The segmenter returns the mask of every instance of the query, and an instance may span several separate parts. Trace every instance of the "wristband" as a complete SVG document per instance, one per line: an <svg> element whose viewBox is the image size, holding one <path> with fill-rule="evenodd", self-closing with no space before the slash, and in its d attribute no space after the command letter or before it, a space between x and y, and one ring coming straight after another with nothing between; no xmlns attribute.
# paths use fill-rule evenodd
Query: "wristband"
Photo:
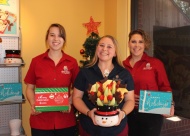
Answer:
<svg viewBox="0 0 190 136"><path fill-rule="evenodd" d="M125 118L126 114L127 113L123 110L120 111L124 112L124 115L123 120Z"/></svg>
<svg viewBox="0 0 190 136"><path fill-rule="evenodd" d="M173 100L171 104L171 105L175 106L175 102Z"/></svg>
<svg viewBox="0 0 190 136"><path fill-rule="evenodd" d="M88 110L86 116L90 116L87 114L91 111L89 110Z"/></svg>

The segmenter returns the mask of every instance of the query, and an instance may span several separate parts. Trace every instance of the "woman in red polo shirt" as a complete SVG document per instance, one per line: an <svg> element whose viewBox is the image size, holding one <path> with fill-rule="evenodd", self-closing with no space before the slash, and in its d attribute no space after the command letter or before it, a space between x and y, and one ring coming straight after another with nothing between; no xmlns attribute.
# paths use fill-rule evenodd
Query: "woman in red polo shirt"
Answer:
<svg viewBox="0 0 190 136"><path fill-rule="evenodd" d="M70 89L78 73L79 69L76 59L70 56L63 52L63 48L65 44L66 40L66 35L65 30L63 26L59 24L51 24L47 31L46 36L46 43L49 48L46 52L37 56L32 59L29 69L24 80L27 85L26 90L26 95L29 102L31 106L31 110L30 123L32 136L74 136L76 132L76 120L73 108L70 102L70 107L68 111L62 112L63 111L45 112L37 112L35 109L35 88L53 88L68 87L70 96Z"/></svg>
<svg viewBox="0 0 190 136"><path fill-rule="evenodd" d="M135 109L128 115L129 127L129 136L159 136L162 127L163 121L163 115L154 114L140 113L138 111L139 100L139 96L140 90L151 90L168 91L172 91L172 90L169 83L164 66L162 62L156 58L148 56L144 51L150 47L151 43L151 41L149 37L143 30L138 29L131 32L130 32L129 36L129 40L128 44L131 54L127 59L123 61L123 64L127 70L129 70L133 78L135 87ZM166 117L175 115L174 114L174 107L172 104L170 115L165 115Z"/></svg>

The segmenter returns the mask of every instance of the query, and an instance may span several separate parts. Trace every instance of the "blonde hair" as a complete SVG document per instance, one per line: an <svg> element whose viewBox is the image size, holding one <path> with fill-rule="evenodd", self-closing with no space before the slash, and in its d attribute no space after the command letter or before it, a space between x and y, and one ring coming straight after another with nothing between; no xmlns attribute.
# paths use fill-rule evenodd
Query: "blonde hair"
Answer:
<svg viewBox="0 0 190 136"><path fill-rule="evenodd" d="M141 35L144 41L145 46L145 50L148 50L150 48L151 44L151 40L148 34L146 33L144 33L146 32L141 29L136 29L138 30L131 31L129 34L129 42L130 40L134 34L138 34Z"/></svg>
<svg viewBox="0 0 190 136"><path fill-rule="evenodd" d="M113 57L112 62L116 62L118 64L123 67L123 66L120 59L118 51L118 42L117 41L113 36L109 35L104 35L106 36L101 37L96 46L95 54L91 61L89 61L91 62L84 67L90 67L96 64L98 61L99 60L97 54L96 53L97 47L101 39L106 38L107 38L111 39L115 47L115 51L116 55L117 56Z"/></svg>

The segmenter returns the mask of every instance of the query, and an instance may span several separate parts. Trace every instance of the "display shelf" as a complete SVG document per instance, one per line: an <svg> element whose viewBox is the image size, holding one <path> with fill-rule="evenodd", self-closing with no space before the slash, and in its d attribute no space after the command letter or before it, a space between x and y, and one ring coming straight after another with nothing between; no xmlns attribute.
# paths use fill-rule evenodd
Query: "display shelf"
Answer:
<svg viewBox="0 0 190 136"><path fill-rule="evenodd" d="M26 65L23 63L9 63L11 64L5 63L0 63L0 67L18 67Z"/></svg>
<svg viewBox="0 0 190 136"><path fill-rule="evenodd" d="M0 101L0 105L4 105L17 104L21 104L25 102L26 100L23 94L22 95L22 100L18 100L4 101Z"/></svg>
<svg viewBox="0 0 190 136"><path fill-rule="evenodd" d="M18 27L16 30L17 31L17 35L2 35L0 38L1 38L0 47L0 84L3 83L21 83L22 85L22 66L24 66L25 65L23 59L19 56L19 60L15 59L18 57L10 57L6 54L6 50L20 50L21 52L21 40L22 42L21 35L22 37L19 27L19 18L17 18L17 19L14 25ZM12 99L3 100L0 101L0 136L10 136L11 134L10 135L9 121L12 119L21 119L22 121L22 105L25 101L24 95L22 93L24 92L22 92L18 94L23 96L22 97L14 97L13 101ZM11 5L10 3L15 3L12 5L19 5L19 1L12 0L8 3ZM18 10L16 6L16 10L15 12L13 7L11 11L13 10L17 17L20 17L16 15L20 14L19 13L19 8L18 6ZM22 126L21 130L21 134L18 136L26 136ZM6 9L9 6L5 6Z"/></svg>
<svg viewBox="0 0 190 136"><path fill-rule="evenodd" d="M21 61L23 63L5 63L1 61L0 63L0 67L20 67L25 65L23 58Z"/></svg>
<svg viewBox="0 0 190 136"><path fill-rule="evenodd" d="M20 104L25 102L27 100L23 99L22 100L18 100L8 101L0 101L0 105L4 105L15 104Z"/></svg>
<svg viewBox="0 0 190 136"><path fill-rule="evenodd" d="M16 37L2 37L2 43L0 43L0 83L22 83L22 66L26 65L21 57L22 61L13 63L5 63L5 50L10 49L12 49L17 50L21 48L20 46L21 46L19 42L20 40L20 38ZM22 104L25 103L25 98L23 94L22 93L22 97L18 99L12 100L1 100L0 103L0 136L10 136L9 121L12 119L21 119L22 121ZM19 136L25 136L24 133L20 133L23 134Z"/></svg>
<svg viewBox="0 0 190 136"><path fill-rule="evenodd" d="M9 133L7 134L0 134L0 136L11 136L11 134ZM22 134L20 135L16 135L19 136L27 136Z"/></svg>
<svg viewBox="0 0 190 136"><path fill-rule="evenodd" d="M0 101L0 105L4 105L17 104L24 103L26 101L24 100L17 100L13 101Z"/></svg>

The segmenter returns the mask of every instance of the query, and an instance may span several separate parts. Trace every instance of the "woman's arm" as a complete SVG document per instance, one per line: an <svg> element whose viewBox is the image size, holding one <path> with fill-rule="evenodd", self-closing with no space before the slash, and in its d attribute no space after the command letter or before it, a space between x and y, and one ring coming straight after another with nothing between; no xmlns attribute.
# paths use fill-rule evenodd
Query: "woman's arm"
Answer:
<svg viewBox="0 0 190 136"><path fill-rule="evenodd" d="M36 115L40 113L38 112L36 112L35 107L35 85L31 84L27 84L26 91L26 96L31 106L31 115Z"/></svg>
<svg viewBox="0 0 190 136"><path fill-rule="evenodd" d="M159 60L157 64L158 65L157 68L157 78L159 89L159 90L168 92L172 92L172 90L167 76L163 63ZM174 116L175 109L173 104L172 106L171 104L170 114L168 115L164 114L163 116L165 117L169 117Z"/></svg>
<svg viewBox="0 0 190 136"><path fill-rule="evenodd" d="M74 88L72 97L73 99L73 104L78 111L85 115L87 115L87 113L89 110L89 109L83 101L82 99L84 92L81 91L75 88Z"/></svg>
<svg viewBox="0 0 190 136"><path fill-rule="evenodd" d="M73 104L78 111L83 114L91 118L95 125L96 125L95 121L94 120L94 111L97 109L95 108L91 110L88 108L82 99L84 92L81 91L75 88L74 89L72 97L73 103Z"/></svg>
<svg viewBox="0 0 190 136"><path fill-rule="evenodd" d="M125 113L127 116L134 108L135 104L134 93L134 89L133 91L129 91L127 92L129 93L125 94L124 99L125 103L122 108L122 109Z"/></svg>
<svg viewBox="0 0 190 136"><path fill-rule="evenodd" d="M134 90L130 91L129 90L127 94L124 94L124 100L125 102L121 110L119 108L118 112L119 110L119 120L117 125L119 125L122 119L127 115L134 109L135 103L134 94Z"/></svg>

